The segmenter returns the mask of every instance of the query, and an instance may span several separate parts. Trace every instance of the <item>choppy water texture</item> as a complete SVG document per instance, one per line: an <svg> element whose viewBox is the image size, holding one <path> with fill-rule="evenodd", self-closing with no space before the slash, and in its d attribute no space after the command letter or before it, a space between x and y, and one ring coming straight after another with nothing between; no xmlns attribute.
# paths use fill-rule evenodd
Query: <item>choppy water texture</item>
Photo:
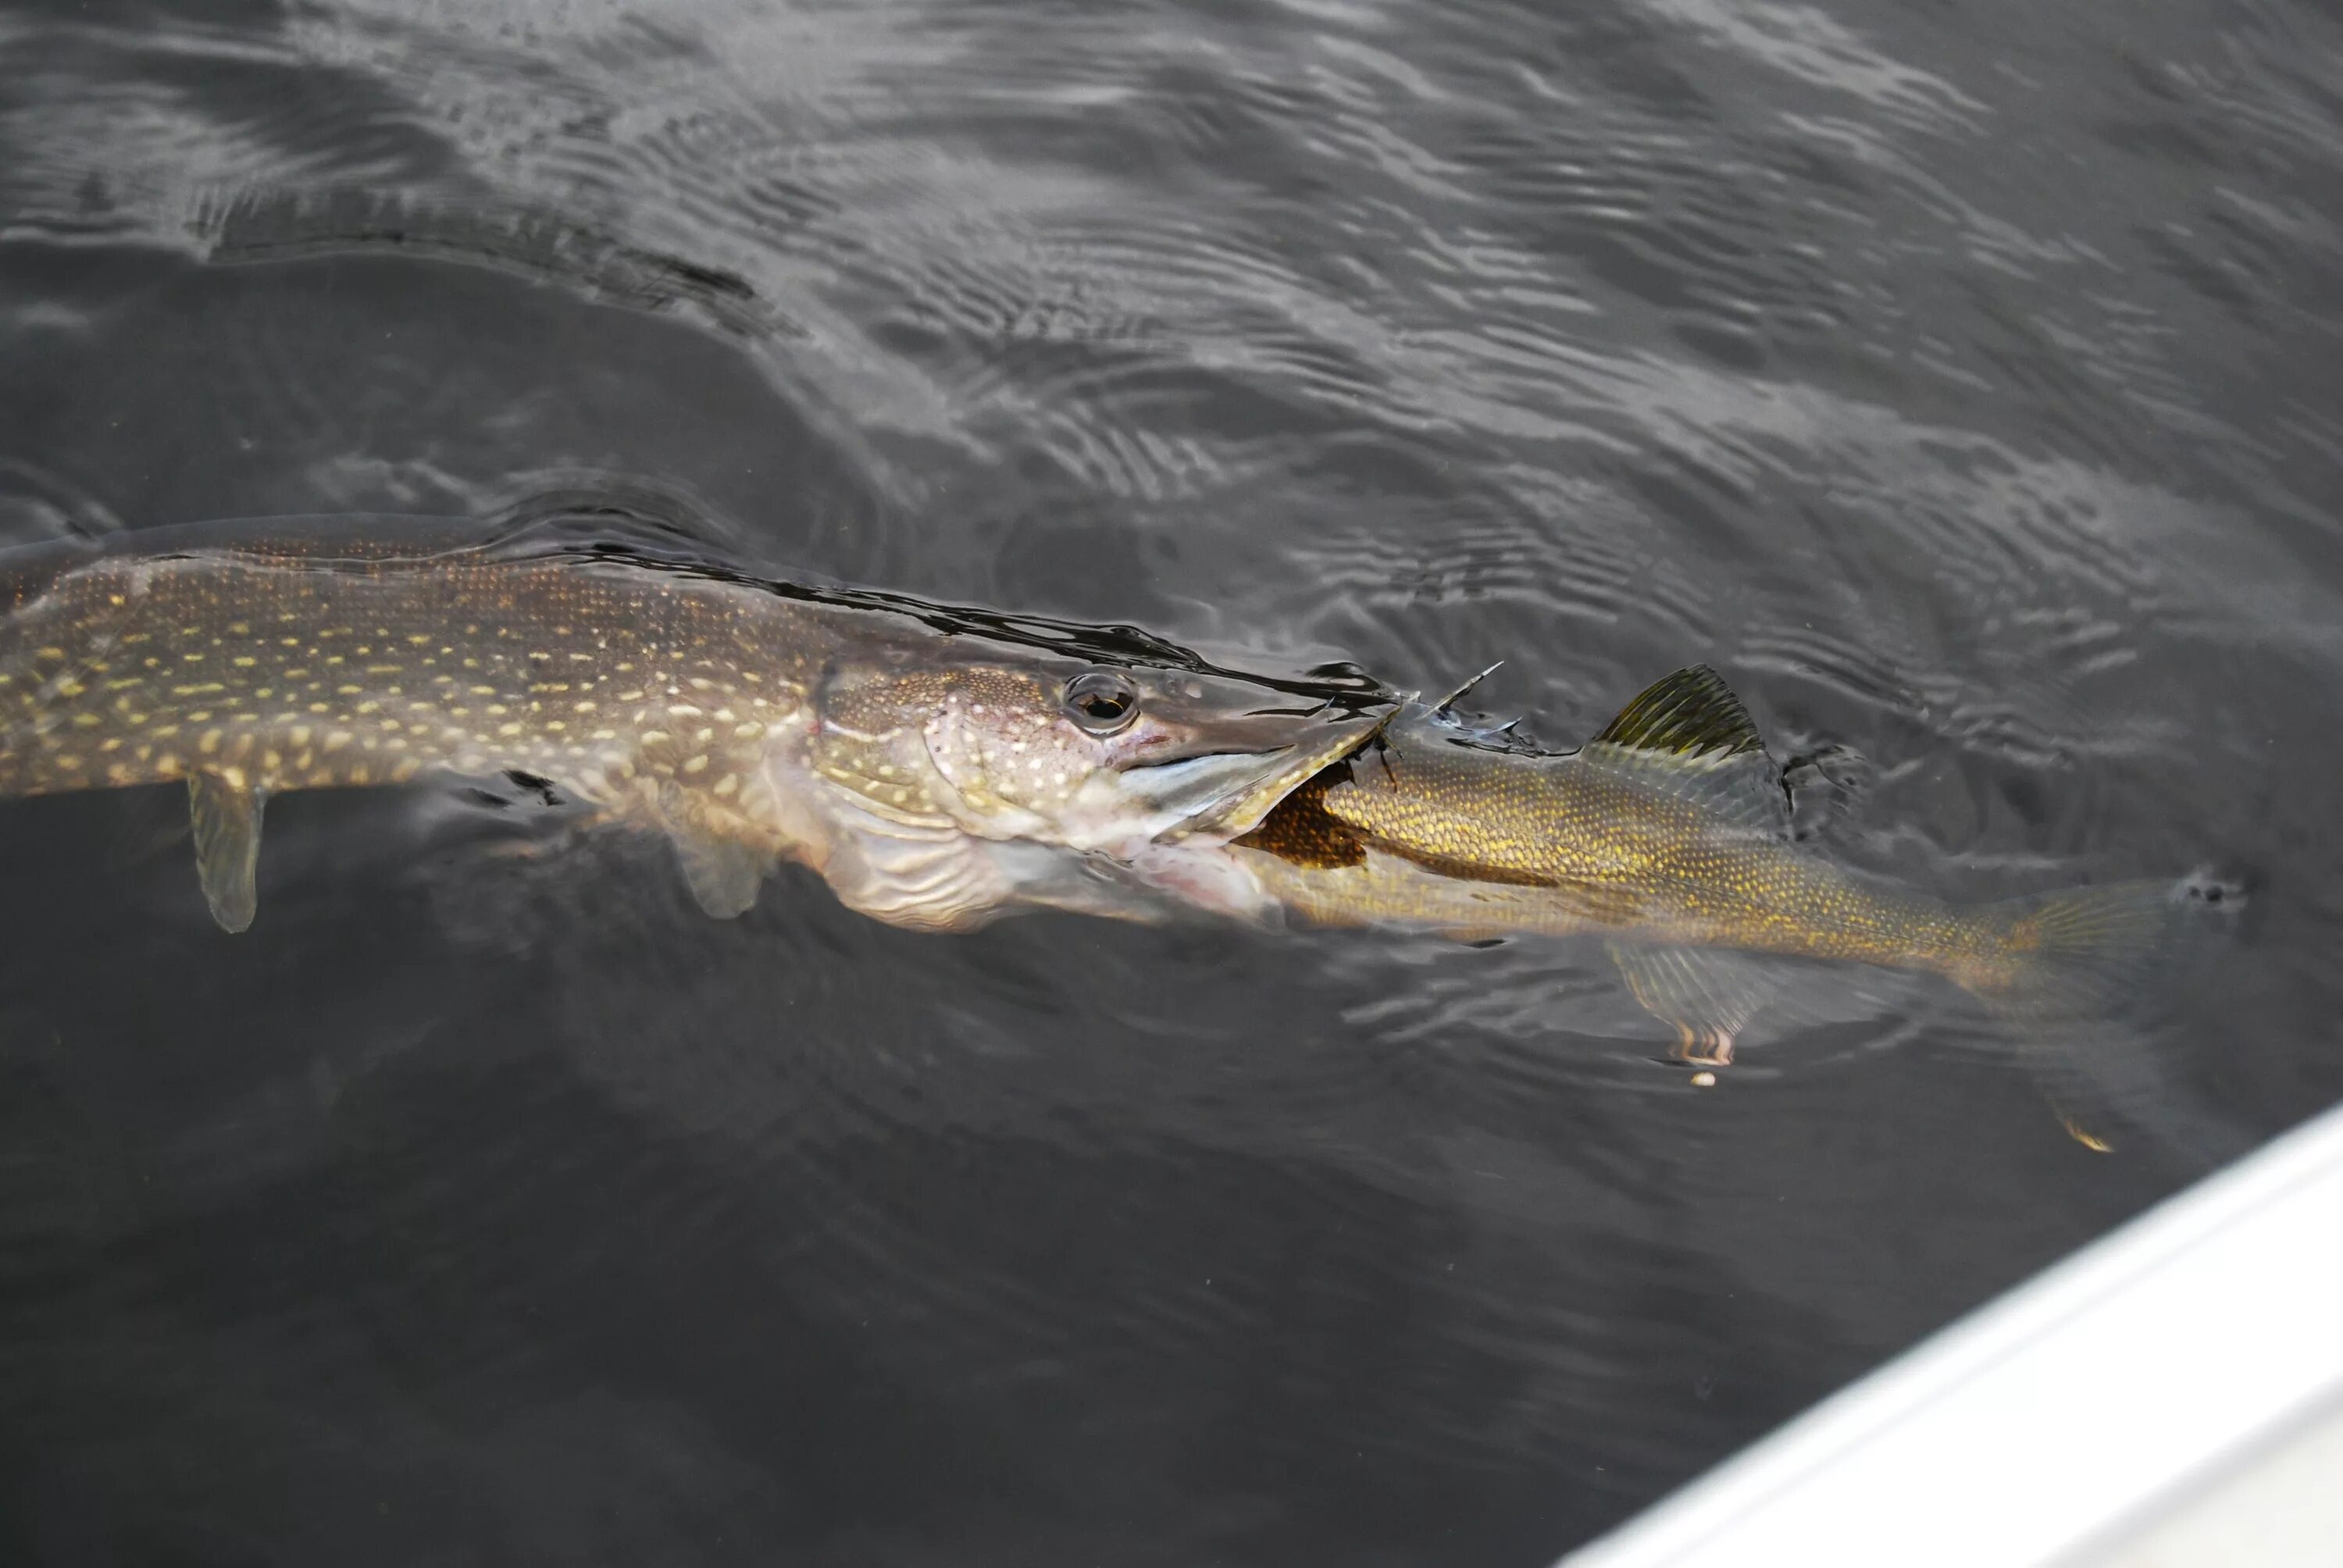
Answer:
<svg viewBox="0 0 2343 1568"><path fill-rule="evenodd" d="M0 23L0 538L337 508L483 513L541 492L682 518L747 560L962 602L1140 624L1238 663L1345 658L1426 689L1506 658L1483 696L1567 743L1664 670L1705 658L1735 680L1785 757L1823 749L1867 788L1837 832L1847 858L1966 896L2218 863L2255 885L2255 921L2159 1056L2177 1105L2267 1134L2343 1091L2337 1039L2339 337L2343 25L2308 0L1273 3L429 4L14 4ZM655 846L510 855L559 831L531 802L425 792L287 798L272 809L261 925L228 940L204 917L173 799L68 798L0 811L0 1553L13 1562L1539 1563L2196 1172L2154 1146L2094 1157L2066 1139L1958 1000L1919 988L1753 1042L1732 1083L1693 1090L1599 961L1576 949L1021 920L958 939L883 930L792 879L735 926L701 920Z"/></svg>

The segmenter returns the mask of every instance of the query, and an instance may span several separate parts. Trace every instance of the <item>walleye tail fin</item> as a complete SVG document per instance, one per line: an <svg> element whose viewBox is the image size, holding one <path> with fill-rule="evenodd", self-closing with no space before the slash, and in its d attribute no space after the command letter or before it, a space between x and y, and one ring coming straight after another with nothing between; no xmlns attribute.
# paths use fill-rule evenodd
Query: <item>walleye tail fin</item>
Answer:
<svg viewBox="0 0 2343 1568"><path fill-rule="evenodd" d="M2212 1124L2187 1106L2186 1094L2167 1081L2147 1039L2149 1028L2180 994L2197 960L2209 951L2217 923L2243 902L2237 887L2201 874L2174 881L2146 879L2081 888L2006 900L1981 911L2001 935L1999 960L1957 978L2012 1034L2040 1077L2057 1118L2076 1141L2099 1152L2116 1145L2113 1123L2127 1123L2157 1133L2201 1155L2223 1159L2237 1151L2242 1134Z"/></svg>
<svg viewBox="0 0 2343 1568"><path fill-rule="evenodd" d="M2185 940L2194 923L2191 905L2221 903L2231 894L2219 885L2190 879L2178 882L2145 879L2073 889L1988 905L1985 912L1997 928L2004 949L1996 979L1970 985L1998 1009L2025 1016L2103 1013L2129 1000L2177 943Z"/></svg>

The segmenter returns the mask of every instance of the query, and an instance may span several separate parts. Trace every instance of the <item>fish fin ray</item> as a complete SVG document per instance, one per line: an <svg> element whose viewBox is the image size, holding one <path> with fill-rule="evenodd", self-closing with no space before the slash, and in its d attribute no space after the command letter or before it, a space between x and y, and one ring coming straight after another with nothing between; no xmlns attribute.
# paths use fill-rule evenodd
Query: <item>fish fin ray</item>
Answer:
<svg viewBox="0 0 2343 1568"><path fill-rule="evenodd" d="M696 902L711 917L726 920L738 918L753 907L765 879L774 869L774 859L736 839L720 837L701 829L669 828L669 833L688 886Z"/></svg>
<svg viewBox="0 0 2343 1568"><path fill-rule="evenodd" d="M1499 660L1468 678L1432 706L1434 715L1447 716L1454 705L1503 666L1504 661Z"/></svg>
<svg viewBox="0 0 2343 1568"><path fill-rule="evenodd" d="M256 864L265 799L261 792L248 786L230 784L215 774L198 773L188 776L191 822L199 879L213 918L226 932L241 932L249 927L256 912Z"/></svg>
<svg viewBox="0 0 2343 1568"><path fill-rule="evenodd" d="M1779 982L1743 955L1721 950L1654 946L1615 940L1605 945L1633 996L1645 1010L1678 1030L1678 1054L1685 1060L1711 1065L1730 1064L1736 1036L1775 994Z"/></svg>

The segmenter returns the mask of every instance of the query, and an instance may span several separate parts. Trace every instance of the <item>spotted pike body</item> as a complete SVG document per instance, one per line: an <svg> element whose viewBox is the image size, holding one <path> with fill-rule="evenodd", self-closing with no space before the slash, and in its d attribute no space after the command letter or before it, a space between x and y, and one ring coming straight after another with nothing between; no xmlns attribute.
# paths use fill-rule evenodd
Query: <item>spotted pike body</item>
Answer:
<svg viewBox="0 0 2343 1568"><path fill-rule="evenodd" d="M551 780L610 819L662 832L675 840L693 891L712 914L738 914L779 859L809 863L854 908L905 926L965 927L1019 902L1099 902L1081 859L1243 830L1290 785L1372 731L1374 716L1336 712L1242 678L1175 670L1108 670L1051 651L945 629L914 611L789 595L770 584L618 552L588 553L449 526L309 523L158 529L97 548L56 544L0 558L0 796L182 782L190 790L204 888L222 925L248 924L263 802L284 789L397 784L427 774L524 773ZM1071 683L1088 678L1090 709L1070 705Z"/></svg>

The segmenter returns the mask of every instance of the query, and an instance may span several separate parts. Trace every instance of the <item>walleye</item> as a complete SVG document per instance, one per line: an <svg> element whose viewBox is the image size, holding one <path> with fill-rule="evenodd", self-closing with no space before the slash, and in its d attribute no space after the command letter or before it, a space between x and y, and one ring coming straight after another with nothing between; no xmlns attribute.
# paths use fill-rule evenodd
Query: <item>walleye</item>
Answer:
<svg viewBox="0 0 2343 1568"><path fill-rule="evenodd" d="M779 585L618 548L417 521L302 519L142 530L98 547L56 543L0 556L0 796L180 782L189 790L199 881L217 923L234 932L251 924L264 803L278 791L511 771L548 780L608 818L669 837L693 896L713 916L741 914L780 859L810 865L850 908L907 928L966 929L1021 903L1143 916L1111 869L1141 853L1174 859L1250 829L1289 789L1369 738L1390 707L1221 672L1192 658L1155 668L1091 659L1069 629L897 599Z"/></svg>
<svg viewBox="0 0 2343 1568"><path fill-rule="evenodd" d="M1638 1003L1675 1030L1681 1057L1711 1067L1731 1062L1736 1036L1771 996L1777 980L1735 951L1850 961L1937 973L2023 1023L2090 1013L2143 977L2189 903L2222 901L2226 890L2207 880L2124 882L1965 907L1837 867L1791 839L1789 796L1745 708L1715 671L1696 666L1660 679L1575 753L1554 754L1496 749L1447 719L1445 709L1412 704L1361 751L1306 783L1207 867L1166 862L1164 878L1202 903L1335 924L1385 922L1428 927L1468 937L1511 931L1600 934Z"/></svg>

